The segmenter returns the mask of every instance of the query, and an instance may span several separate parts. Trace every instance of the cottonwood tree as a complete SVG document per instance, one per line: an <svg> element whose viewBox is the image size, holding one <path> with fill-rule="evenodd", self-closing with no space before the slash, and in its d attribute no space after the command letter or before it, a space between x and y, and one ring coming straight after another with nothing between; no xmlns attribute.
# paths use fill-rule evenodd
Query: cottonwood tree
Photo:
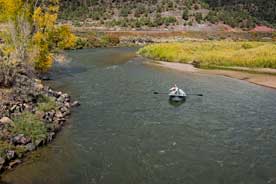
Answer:
<svg viewBox="0 0 276 184"><path fill-rule="evenodd" d="M64 25L61 26L57 25L57 20L59 8L59 0L0 0L0 21L6 23L8 26L8 30L5 34L4 38L5 38L6 49L9 55L14 55L13 60L20 62L31 63L35 69L41 72L46 72L51 68L55 55L56 54L63 49L68 48L74 45L76 38L70 31L69 27Z"/></svg>

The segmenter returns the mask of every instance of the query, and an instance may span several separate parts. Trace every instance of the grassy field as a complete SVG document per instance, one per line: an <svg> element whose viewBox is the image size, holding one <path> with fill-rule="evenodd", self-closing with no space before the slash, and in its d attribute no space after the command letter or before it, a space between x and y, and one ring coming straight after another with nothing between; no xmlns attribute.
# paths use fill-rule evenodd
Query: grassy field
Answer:
<svg viewBox="0 0 276 184"><path fill-rule="evenodd" d="M223 41L206 41L204 42L195 42L175 43L171 43L155 44L147 46L139 50L138 53L143 56L154 59L172 62L190 63L194 61L199 62L201 67L226 66L250 67L261 68L276 68L276 43L270 42L245 42Z"/></svg>

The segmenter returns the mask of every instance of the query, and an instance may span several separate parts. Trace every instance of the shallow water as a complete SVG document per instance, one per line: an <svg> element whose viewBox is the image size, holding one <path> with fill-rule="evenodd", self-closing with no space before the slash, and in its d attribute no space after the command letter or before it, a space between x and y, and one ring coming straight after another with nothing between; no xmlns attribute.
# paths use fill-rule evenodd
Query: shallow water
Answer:
<svg viewBox="0 0 276 184"><path fill-rule="evenodd" d="M135 48L114 48L112 49L92 49L68 52L73 61L55 69L55 81L50 82L53 87L70 93L73 97L81 102L81 106L75 109L67 126L58 136L54 143L37 151L27 162L2 177L3 181L7 183L20 184L99 184L228 184L251 184L276 183L276 91L245 82L220 76L216 76L184 73L142 64L143 59L135 57ZM165 91L175 83L190 93L203 93L204 97L190 96L185 103L179 106L174 106L169 103L166 95L153 95L151 90Z"/></svg>

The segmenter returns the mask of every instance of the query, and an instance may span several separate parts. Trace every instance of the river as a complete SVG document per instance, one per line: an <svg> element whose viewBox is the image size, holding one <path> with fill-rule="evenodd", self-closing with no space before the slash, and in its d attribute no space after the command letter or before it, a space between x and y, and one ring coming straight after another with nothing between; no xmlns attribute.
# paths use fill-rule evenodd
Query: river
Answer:
<svg viewBox="0 0 276 184"><path fill-rule="evenodd" d="M65 128L49 146L40 149L30 156L28 160L13 171L5 174L2 179L4 183L15 184L259 184L276 183L276 91L242 81L220 76L191 73L184 73L144 64L143 59L135 56L136 48L112 48L108 49L90 49L67 52L73 61L55 68L54 81L49 82L53 87L69 93L81 103L81 107L75 109ZM203 97L189 96L185 103L178 106L170 104L166 95L156 95L152 93L153 89L164 93L175 83L190 93L204 93Z"/></svg>

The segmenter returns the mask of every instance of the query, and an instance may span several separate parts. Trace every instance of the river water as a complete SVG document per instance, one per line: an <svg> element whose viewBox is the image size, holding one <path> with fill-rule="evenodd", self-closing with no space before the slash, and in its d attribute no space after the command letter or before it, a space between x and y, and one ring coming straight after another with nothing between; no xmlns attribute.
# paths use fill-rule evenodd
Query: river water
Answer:
<svg viewBox="0 0 276 184"><path fill-rule="evenodd" d="M2 179L4 183L19 184L184 184L259 184L276 183L276 91L245 82L220 76L185 73L143 64L143 59L135 57L136 48L114 48L110 49L93 49L74 51L67 53L74 60L55 69L54 81L50 82L53 87L70 93L73 97L81 102L81 106L75 109L67 125L52 144L37 151L25 162L13 171L4 175ZM175 83L190 93L204 93L203 97L190 96L185 103L178 106L169 103L166 95L153 95L153 89L164 93Z"/></svg>

